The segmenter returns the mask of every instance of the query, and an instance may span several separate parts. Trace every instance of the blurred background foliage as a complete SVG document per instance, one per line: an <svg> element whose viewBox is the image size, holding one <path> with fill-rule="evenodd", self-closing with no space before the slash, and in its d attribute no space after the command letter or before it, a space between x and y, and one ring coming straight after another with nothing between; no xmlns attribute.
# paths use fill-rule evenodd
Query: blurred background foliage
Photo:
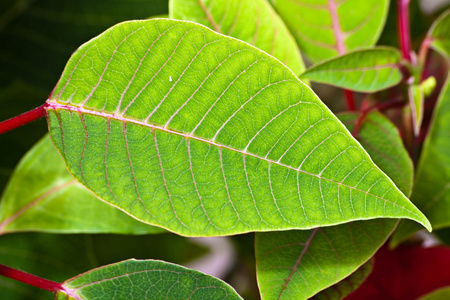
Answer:
<svg viewBox="0 0 450 300"><path fill-rule="evenodd" d="M168 0L104 0L100 1L84 0L1 0L0 8L0 120L8 119L43 104L55 85L70 55L82 44L118 22L168 14ZM155 235L131 236L111 235L61 235L37 233L19 233L0 236L0 262L56 281L61 281L92 268L130 258L153 258L184 265L209 251L193 240L167 233ZM4 189L10 175L19 160L47 131L45 119L41 119L31 124L0 136L0 192ZM246 299L259 298L256 282L253 244L255 235L247 234L227 238L233 247L236 258L232 263L231 270L222 276ZM412 43L416 51L433 21L442 11L438 0L412 1L410 6ZM51 294L4 278L0 278L1 299L51 299ZM329 86L314 84L313 88L324 102L335 112L345 111L343 97L337 89ZM396 1L391 1L388 21L378 44L398 47Z"/></svg>

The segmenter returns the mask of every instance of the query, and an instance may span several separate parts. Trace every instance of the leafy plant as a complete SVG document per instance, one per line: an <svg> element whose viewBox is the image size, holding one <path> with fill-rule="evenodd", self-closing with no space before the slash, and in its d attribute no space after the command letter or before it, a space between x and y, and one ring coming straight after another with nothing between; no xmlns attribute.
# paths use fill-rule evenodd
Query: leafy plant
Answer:
<svg viewBox="0 0 450 300"><path fill-rule="evenodd" d="M371 273L374 255L393 233L390 246L400 245L423 227L431 231L449 226L448 183L450 176L448 105L450 101L447 64L450 54L450 12L445 12L434 22L422 42L418 56L411 49L408 0L398 0L398 9L389 11L390 1L270 1L261 0L203 1L135 1L130 5L111 0L97 4L87 1L54 8L51 1L6 1L4 20L0 25L0 39L8 45L2 68L0 98L3 102L26 95L34 97L49 89L47 82L76 45L109 27L113 26L82 45L70 57L57 83L44 105L0 123L2 146L23 139L16 128L46 115L49 133L24 156L11 175L0 202L0 235L0 250L7 254L0 258L0 274L54 293L57 299L229 299L255 298L270 299L342 299L357 289ZM237 264L248 264L243 276L239 268L216 277L177 265L199 256L200 248L195 250L183 261L151 254L135 254L129 248L112 260L98 259L107 255L108 249L94 250L92 243L102 236L89 235L89 242L70 234L131 234L145 246L144 240L151 237L159 247L179 253L190 241L184 237L211 237L245 235L228 238L236 242ZM69 16L74 23L67 38L56 27L54 36L37 35L33 40L43 46L45 41L60 37L59 43L51 43L51 51L57 50L58 60L40 65L51 75L41 75L26 65L41 60L23 55L22 38L31 36L23 28L43 30L47 21L34 21L45 16ZM30 247L59 258L67 267L74 258L57 246L69 242L86 248L86 258L79 257L73 271L42 273ZM399 45L375 46L389 16L398 16ZM328 100L331 110L314 94L331 88L343 89L348 112L339 113L336 104ZM4 278L0 284L12 300L49 296L31 289L32 296L18 294L16 284ZM127 238L108 236L102 241L119 247ZM17 57L24 57L17 68L9 58L16 47L20 47ZM30 263L14 255L14 248L27 238L20 250ZM425 296L431 286L415 292L414 297ZM147 17L151 19L114 24L122 20ZM446 289L426 297L446 297ZM252 287L251 276L257 277L258 293ZM314 65L305 68L301 53ZM113 17L100 18L98 12L109 12ZM445 277L436 289L450 284ZM85 21L73 17L82 10ZM5 164L4 177L12 173ZM254 263L251 255L254 234ZM52 249L40 246L54 243ZM27 231L41 232L26 236ZM123 260L133 257L145 260Z"/></svg>

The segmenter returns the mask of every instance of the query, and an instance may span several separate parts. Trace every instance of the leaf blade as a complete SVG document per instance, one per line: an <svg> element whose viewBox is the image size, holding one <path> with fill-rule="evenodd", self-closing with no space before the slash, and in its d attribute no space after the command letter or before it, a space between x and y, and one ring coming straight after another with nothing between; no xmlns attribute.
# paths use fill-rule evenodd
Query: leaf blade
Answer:
<svg viewBox="0 0 450 300"><path fill-rule="evenodd" d="M47 105L51 136L72 174L101 198L125 210L140 220L186 235L221 235L257 231L296 228L309 228L380 216L391 217L403 216L427 222L409 201L371 161L369 157L343 126L309 89L287 68L260 50L237 40L220 35L202 26L187 22L161 19L121 23L84 45L74 54ZM133 49L142 55L126 57L130 70L113 57ZM337 197L338 187L345 210L340 214L337 202L324 200ZM151 51L163 51L170 46L163 61L156 56L146 56ZM315 189L302 191L303 185L298 183L308 182ZM217 58L221 54L222 60L204 64L208 57ZM144 45L139 32L149 36ZM119 69L122 74L127 70L127 78L116 76ZM144 72L139 68L153 68L155 73ZM345 169L336 174L336 164ZM291 127L285 119L295 121ZM153 181L142 180L152 175ZM141 84L131 87L133 80ZM309 119L299 119L301 113ZM288 137L280 127L290 132ZM108 59L101 56L102 50ZM234 69L233 75L226 74Z"/></svg>
<svg viewBox="0 0 450 300"><path fill-rule="evenodd" d="M301 78L311 79L310 80L356 91L363 92L374 92L388 88L398 84L402 78L402 74L400 70L400 54L396 49L385 47L375 48L360 50L345 54L336 58L332 58L311 67L302 74Z"/></svg>
<svg viewBox="0 0 450 300"><path fill-rule="evenodd" d="M433 24L428 33L428 37L431 41L430 45L437 51L448 58L450 57L450 41L449 37L450 33L450 10L446 10L446 11L442 13L439 17Z"/></svg>

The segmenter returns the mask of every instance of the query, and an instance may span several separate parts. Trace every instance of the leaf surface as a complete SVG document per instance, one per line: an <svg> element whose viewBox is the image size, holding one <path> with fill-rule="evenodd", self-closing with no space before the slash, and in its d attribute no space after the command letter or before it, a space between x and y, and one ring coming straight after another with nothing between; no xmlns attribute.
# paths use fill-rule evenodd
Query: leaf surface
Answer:
<svg viewBox="0 0 450 300"><path fill-rule="evenodd" d="M450 117L450 78L447 78L446 82L443 87L434 111L429 131L423 146L418 165L417 170L414 188L412 194L411 199L428 217L434 229L444 228L450 226ZM391 242L394 247L420 229L412 223L406 222L401 222L393 236Z"/></svg>
<svg viewBox="0 0 450 300"><path fill-rule="evenodd" d="M441 288L429 293L422 297L417 300L446 300L450 298L450 286L448 287Z"/></svg>
<svg viewBox="0 0 450 300"><path fill-rule="evenodd" d="M176 19L192 21L202 24L218 32L241 40L253 45L277 58L291 68L294 73L298 74L302 73L305 69L302 59L295 40L282 20L266 0L217 0L213 1L209 0L170 0L170 17Z"/></svg>
<svg viewBox="0 0 450 300"><path fill-rule="evenodd" d="M134 219L117 209L99 200L89 191L74 179L67 171L63 162L51 142L50 137L46 136L28 152L18 165L1 199L0 206L0 234L22 231L38 231L58 233L100 233L145 234L162 232L162 229L145 224Z"/></svg>
<svg viewBox="0 0 450 300"><path fill-rule="evenodd" d="M373 92L385 89L399 83L402 78L402 74L400 70L400 53L394 48L379 47L370 49L360 50L345 54L336 58L330 59L313 66L300 76L301 78L309 79L313 81L333 85L339 87L361 92Z"/></svg>
<svg viewBox="0 0 450 300"><path fill-rule="evenodd" d="M428 33L428 37L431 42L431 46L437 51L448 58L450 58L450 9L448 9L434 22Z"/></svg>
<svg viewBox="0 0 450 300"><path fill-rule="evenodd" d="M422 123L424 111L424 103L425 99L423 88L419 85L412 85L408 87L408 96L412 113L413 128L415 136L419 135Z"/></svg>
<svg viewBox="0 0 450 300"><path fill-rule="evenodd" d="M387 16L389 4L389 0L364 0L366 1L354 0L341 1L333 0L276 0L273 5L288 26L296 39L299 46L303 53L314 63L345 53L349 51L372 46L376 43L384 26Z"/></svg>
<svg viewBox="0 0 450 300"><path fill-rule="evenodd" d="M210 299L242 299L234 290L231 286L218 279L195 270L189 269L173 264L161 261L151 260L129 260L95 269L68 280L63 285L66 290L58 293L59 299L65 299L63 293L78 300L103 299L108 300L129 298L134 299Z"/></svg>
<svg viewBox="0 0 450 300"><path fill-rule="evenodd" d="M47 102L49 128L53 141L75 178L102 199L124 210L140 220L166 228L179 234L197 236L226 235L254 231L289 229L302 229L339 224L354 220L380 218L411 218L427 226L427 220L376 166L364 150L351 136L345 128L308 87L280 62L258 49L238 40L224 36L196 23L163 19L121 23L82 46L71 58L54 92Z"/></svg>
<svg viewBox="0 0 450 300"><path fill-rule="evenodd" d="M381 220L356 222L306 231L296 231L265 233L256 233L255 246L258 284L263 299L307 299L323 290L322 296L336 294L337 284L349 276L371 257L386 240L396 226L397 220ZM359 130L358 139L361 144L372 157L374 161L399 187L405 194L409 195L411 190L413 169L412 163L395 126L385 117L379 113L370 113L364 120ZM360 113L345 113L338 116L351 132L360 117ZM354 289L361 281L354 281ZM348 288L342 283L343 292Z"/></svg>

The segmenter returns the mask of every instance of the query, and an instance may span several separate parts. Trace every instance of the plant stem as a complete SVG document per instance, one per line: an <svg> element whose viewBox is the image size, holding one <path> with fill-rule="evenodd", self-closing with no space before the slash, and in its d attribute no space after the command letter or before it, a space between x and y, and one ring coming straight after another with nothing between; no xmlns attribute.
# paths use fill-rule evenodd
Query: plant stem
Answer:
<svg viewBox="0 0 450 300"><path fill-rule="evenodd" d="M36 120L46 115L46 111L45 109L47 105L48 104L44 104L44 105L38 107L30 111L24 113L20 115L7 120L2 122L0 122L0 135L7 132Z"/></svg>
<svg viewBox="0 0 450 300"><path fill-rule="evenodd" d="M34 286L54 293L61 290L64 290L62 284L55 282L33 275L13 268L0 264L0 275Z"/></svg>
<svg viewBox="0 0 450 300"><path fill-rule="evenodd" d="M427 56L430 44L431 44L432 40L429 36L427 36L422 43L419 51L418 62L419 67L420 65L421 71L421 77L420 79L421 81L425 79L426 64L427 60Z"/></svg>
<svg viewBox="0 0 450 300"><path fill-rule="evenodd" d="M354 95L352 91L344 89L345 96L346 100L347 107L349 111L356 111L355 101L354 99Z"/></svg>
<svg viewBox="0 0 450 300"><path fill-rule="evenodd" d="M398 31L401 49L402 53L402 57L406 60L410 62L411 60L411 42L410 37L409 14L409 4L410 0L398 0Z"/></svg>

